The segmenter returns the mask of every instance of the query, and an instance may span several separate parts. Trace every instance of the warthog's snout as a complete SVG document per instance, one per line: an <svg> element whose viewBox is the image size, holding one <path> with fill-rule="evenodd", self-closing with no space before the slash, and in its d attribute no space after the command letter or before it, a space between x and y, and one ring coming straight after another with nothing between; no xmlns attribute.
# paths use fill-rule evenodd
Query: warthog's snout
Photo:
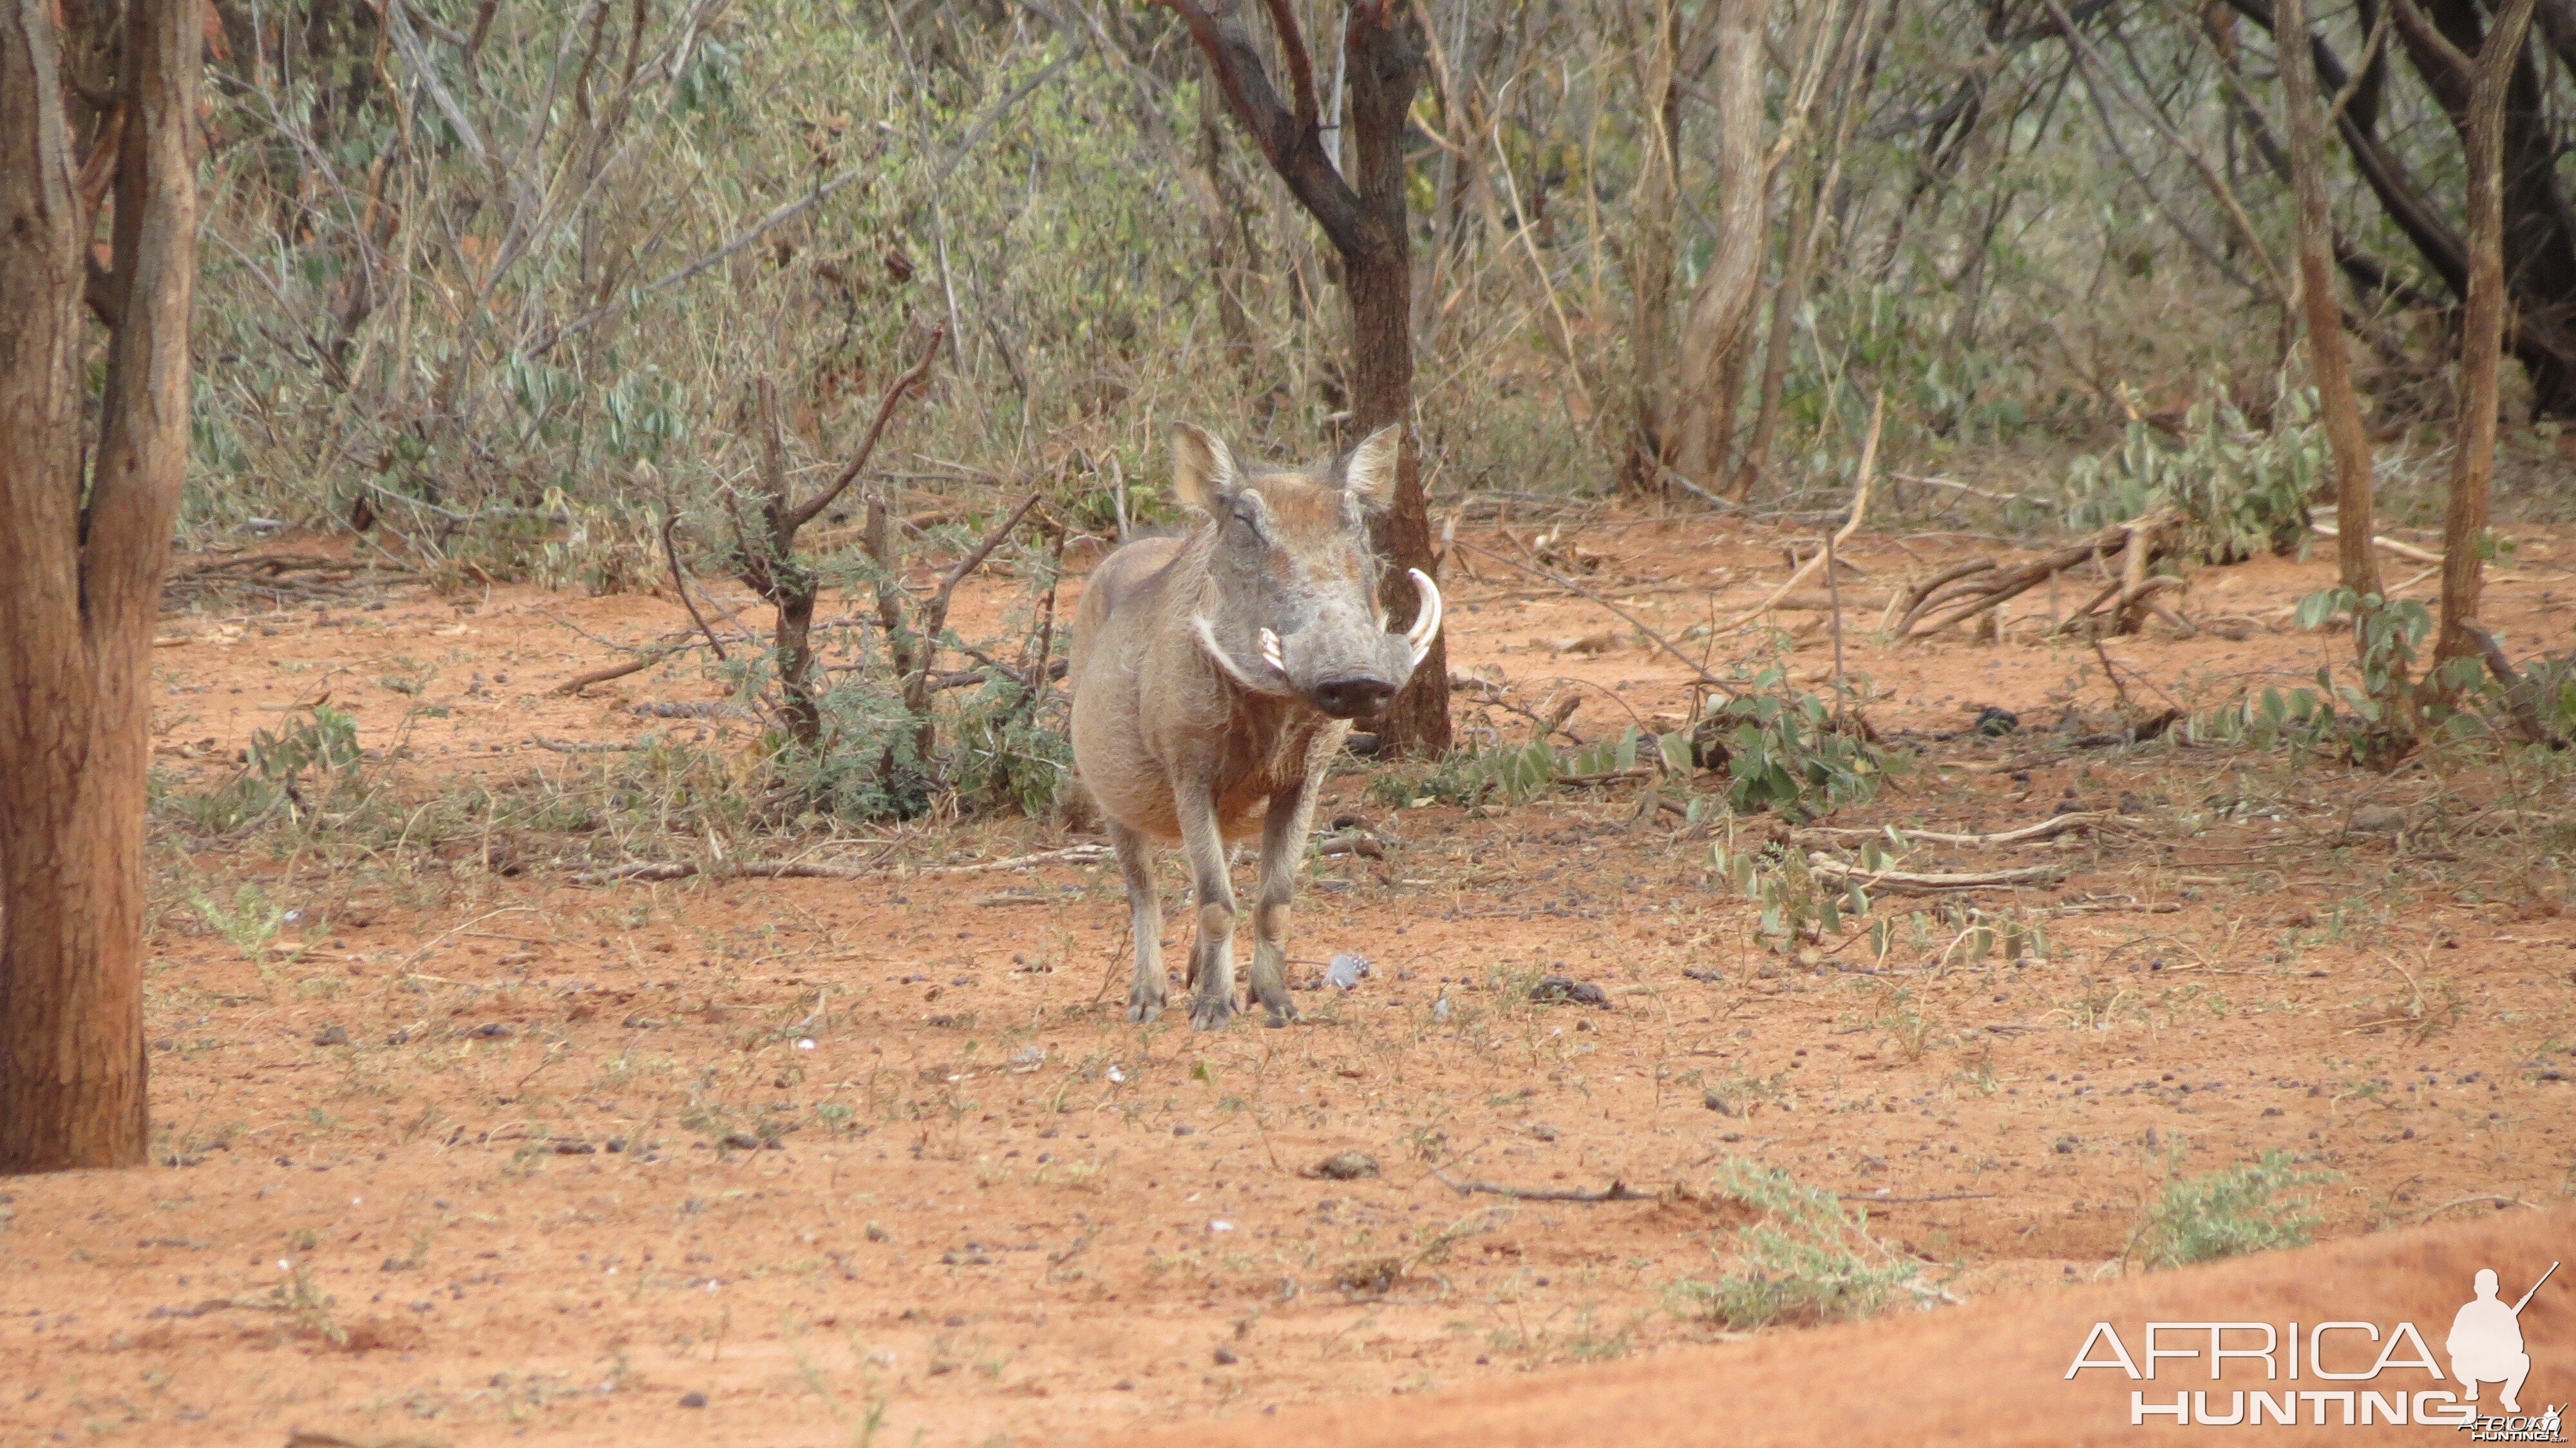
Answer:
<svg viewBox="0 0 2576 1448"><path fill-rule="evenodd" d="M1320 711L1333 718L1346 720L1375 715L1400 687L1396 682L1378 677L1354 676L1326 680L1316 684L1311 693L1311 700Z"/></svg>

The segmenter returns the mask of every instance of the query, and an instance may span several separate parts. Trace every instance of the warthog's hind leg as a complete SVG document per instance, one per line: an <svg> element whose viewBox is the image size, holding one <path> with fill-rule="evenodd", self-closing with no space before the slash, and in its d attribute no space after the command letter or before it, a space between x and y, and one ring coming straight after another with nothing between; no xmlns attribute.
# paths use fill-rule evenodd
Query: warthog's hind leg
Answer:
<svg viewBox="0 0 2576 1448"><path fill-rule="evenodd" d="M1135 962L1128 1014L1131 1022L1150 1022L1160 1014L1168 998L1161 960L1162 917L1149 842L1140 834L1113 820L1107 826L1126 885L1134 940Z"/></svg>
<svg viewBox="0 0 2576 1448"><path fill-rule="evenodd" d="M1184 849L1193 873L1197 923L1189 976L1195 987L1191 1013L1193 1026L1207 1030L1223 1029L1236 1011L1232 945L1237 906L1228 869L1229 853L1222 838L1213 800L1204 789L1184 788L1178 802Z"/></svg>
<svg viewBox="0 0 2576 1448"><path fill-rule="evenodd" d="M1265 822L1254 909L1255 947L1249 982L1253 998L1266 1008L1268 1025L1281 1026L1301 1015L1289 998L1286 982L1286 949L1297 876L1310 832L1318 790L1312 774L1296 790L1271 797Z"/></svg>

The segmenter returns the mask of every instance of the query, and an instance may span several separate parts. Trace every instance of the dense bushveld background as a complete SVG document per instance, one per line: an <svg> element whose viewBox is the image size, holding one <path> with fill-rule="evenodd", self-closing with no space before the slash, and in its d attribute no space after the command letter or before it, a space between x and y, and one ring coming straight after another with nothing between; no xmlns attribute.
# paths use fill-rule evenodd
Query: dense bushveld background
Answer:
<svg viewBox="0 0 2576 1448"><path fill-rule="evenodd" d="M997 557L1031 585L1025 629L1047 629L1063 543L1162 516L1163 427L1194 418L1275 457L1347 443L1345 307L1335 254L1227 113L1188 34L1166 9L1111 1L601 0L547 7L486 0L222 0L198 343L202 369L184 544L222 547L275 528L353 529L370 555L450 588L513 578L607 592L744 569L740 524L775 417L780 472L809 492L845 468L889 384L944 327L931 382L801 548L824 588L881 581L901 554L864 548L863 496L929 549L961 549L1031 490L1047 504ZM2293 541L2328 469L2295 317L2291 198L2265 0L2193 5L2155 0L1620 0L1502 5L1425 0L1410 7L1425 77L1407 135L1416 419L1434 522L1626 492L1777 517L1838 506L1883 398L1881 517L1948 513L1993 533L2101 525L2168 497L2205 521L2203 552ZM2335 244L2388 523L2425 522L2440 505L2463 273L2461 88L2411 28L2365 0L2316 16ZM2511 302L2502 495L2521 509L2561 507L2555 414L2575 406L2556 327L2576 288L2576 230L2554 141L2569 99L2576 12L2547 0L2507 104L2505 234ZM853 628L823 638L832 737L912 736L897 671ZM1722 450L1695 480L1672 467L1678 376L1694 347L1720 359ZM1311 47L1330 146L1346 89L1337 6L1290 4ZM909 812L959 774L945 755L834 797L860 813ZM2476 0L2442 0L2427 22L2470 47L2484 22ZM1754 63L1722 67L1729 25L1758 39ZM1731 277L1758 281L1743 307L1716 305ZM1724 93L1749 73L1759 110ZM734 661L753 693L767 663Z"/></svg>

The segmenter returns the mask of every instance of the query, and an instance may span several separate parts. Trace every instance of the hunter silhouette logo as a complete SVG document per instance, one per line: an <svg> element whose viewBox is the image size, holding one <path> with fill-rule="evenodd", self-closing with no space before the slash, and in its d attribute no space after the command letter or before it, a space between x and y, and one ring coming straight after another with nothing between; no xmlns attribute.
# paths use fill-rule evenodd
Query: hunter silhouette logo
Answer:
<svg viewBox="0 0 2576 1448"><path fill-rule="evenodd" d="M2508 1413L2519 1413L2518 1395L2531 1365L2523 1344L2518 1315L2560 1264L2555 1261L2537 1284L2509 1308L2498 1299L2499 1276L2493 1269L2481 1269L2474 1278L2475 1298L2457 1311L2446 1344L2455 1375L2463 1385L2468 1402L2478 1402L2481 1383L2494 1382L2502 1385L2499 1400Z"/></svg>

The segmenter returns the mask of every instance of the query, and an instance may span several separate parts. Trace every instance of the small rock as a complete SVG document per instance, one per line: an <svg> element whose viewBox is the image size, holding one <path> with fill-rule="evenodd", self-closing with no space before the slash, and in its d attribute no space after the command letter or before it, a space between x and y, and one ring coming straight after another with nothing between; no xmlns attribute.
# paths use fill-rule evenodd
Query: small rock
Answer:
<svg viewBox="0 0 2576 1448"><path fill-rule="evenodd" d="M1186 1123L1173 1126L1172 1133L1175 1137L1188 1137L1196 1134L1196 1128Z"/></svg>
<svg viewBox="0 0 2576 1448"><path fill-rule="evenodd" d="M1528 992L1531 1000L1542 1003L1571 1003L1591 1005L1606 1009L1612 1005L1603 988L1589 982L1579 982L1562 975L1546 975Z"/></svg>
<svg viewBox="0 0 2576 1448"><path fill-rule="evenodd" d="M340 1046L349 1044L350 1038L345 1028L338 1024L331 1024L318 1031L312 1039L312 1043L318 1047Z"/></svg>
<svg viewBox="0 0 2576 1448"><path fill-rule="evenodd" d="M1228 1347L1220 1345L1214 1349L1212 1356L1215 1364L1221 1366L1228 1366L1237 1364L1240 1360L1238 1355Z"/></svg>
<svg viewBox="0 0 2576 1448"><path fill-rule="evenodd" d="M1722 1116L1732 1117L1737 1114L1730 1102L1715 1089L1704 1091L1703 1100L1704 1107Z"/></svg>
<svg viewBox="0 0 2576 1448"><path fill-rule="evenodd" d="M1374 1157L1366 1153L1354 1150L1341 1152L1324 1159L1313 1168L1311 1175L1325 1179L1345 1181L1368 1177L1377 1177L1380 1173L1380 1165Z"/></svg>
<svg viewBox="0 0 2576 1448"><path fill-rule="evenodd" d="M2000 707L1989 705L1979 711L1972 726L1975 733L1991 737L1999 737L2011 734L2018 729L2020 721L2017 715Z"/></svg>
<svg viewBox="0 0 2576 1448"><path fill-rule="evenodd" d="M1452 1005L1448 997L1444 995L1435 1000L1431 1009L1431 1015L1435 1023L1447 1024L1452 1018L1454 1013Z"/></svg>
<svg viewBox="0 0 2576 1448"><path fill-rule="evenodd" d="M2349 829L2356 832L2371 833L2398 833L2406 827L2407 817L2403 809L2382 805L2363 805L2354 809L2349 820Z"/></svg>
<svg viewBox="0 0 2576 1448"><path fill-rule="evenodd" d="M681 1395L678 1405L683 1408L702 1409L708 1405L708 1400L704 1392L692 1391Z"/></svg>

